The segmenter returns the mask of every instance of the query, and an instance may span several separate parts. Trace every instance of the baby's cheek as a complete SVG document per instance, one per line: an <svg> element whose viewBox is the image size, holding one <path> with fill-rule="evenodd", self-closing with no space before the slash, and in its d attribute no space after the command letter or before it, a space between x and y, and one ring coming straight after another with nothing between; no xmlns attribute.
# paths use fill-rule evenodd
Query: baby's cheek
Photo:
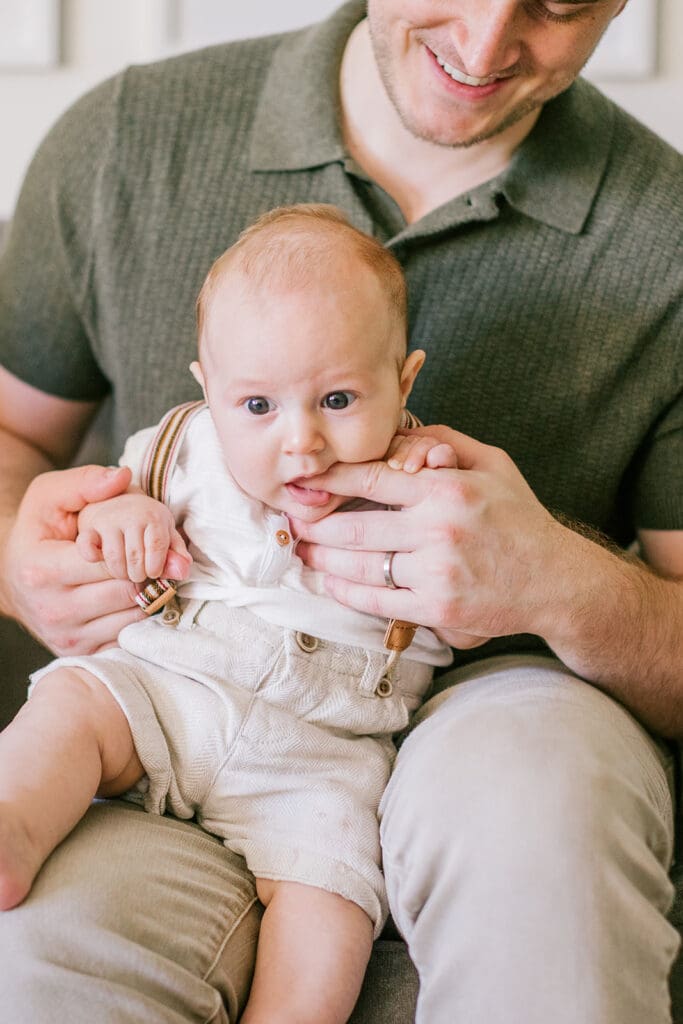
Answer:
<svg viewBox="0 0 683 1024"><path fill-rule="evenodd" d="M395 434L395 425L393 421L388 423L375 422L368 424L361 430L356 430L344 443L340 443L337 452L337 461L351 463L367 462L383 459Z"/></svg>

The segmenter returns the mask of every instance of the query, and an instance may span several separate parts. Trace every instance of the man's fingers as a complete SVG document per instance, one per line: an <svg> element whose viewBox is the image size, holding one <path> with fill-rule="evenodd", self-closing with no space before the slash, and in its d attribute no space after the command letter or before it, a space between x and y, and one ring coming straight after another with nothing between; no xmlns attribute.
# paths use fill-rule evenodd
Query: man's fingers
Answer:
<svg viewBox="0 0 683 1024"><path fill-rule="evenodd" d="M128 579L108 579L92 583L85 586L74 588L73 593L74 598L73 611L74 615L79 621L88 623L124 613L138 607L135 602L135 595L139 586Z"/></svg>
<svg viewBox="0 0 683 1024"><path fill-rule="evenodd" d="M124 467L105 467L89 465L51 473L42 474L34 479L28 488L22 504L28 521L40 522L53 529L55 535L70 539L75 538L75 523L72 518L89 503L101 501L124 492L130 483L130 470Z"/></svg>
<svg viewBox="0 0 683 1024"><path fill-rule="evenodd" d="M303 542L308 541L333 548L343 548L349 551L408 551L414 548L414 531L408 529L408 513L399 513L395 511L343 512L334 513L315 523L305 523L293 518L292 522L297 536ZM405 474L404 480L411 484L411 478Z"/></svg>
<svg viewBox="0 0 683 1024"><path fill-rule="evenodd" d="M415 600L410 590L402 589L395 590L385 587L372 587L331 576L325 579L325 587L328 593L342 604L371 615L389 619L393 618L416 622L416 613Z"/></svg>
<svg viewBox="0 0 683 1024"><path fill-rule="evenodd" d="M103 561L91 562L85 561L78 552L75 545L69 542L44 540L39 547L40 560L32 564L25 564L21 571L21 579L14 582L33 591L57 587L66 588L110 579L111 575Z"/></svg>
<svg viewBox="0 0 683 1024"><path fill-rule="evenodd" d="M385 552L352 552L343 549L324 547L301 542L296 551L307 566L351 582L377 587L386 586L384 571ZM393 554L391 565L391 574L396 587L409 589L410 560L407 555L399 552Z"/></svg>
<svg viewBox="0 0 683 1024"><path fill-rule="evenodd" d="M52 600L40 609L44 627L38 636L42 643L55 653L61 655L90 653L105 643L115 638L122 626L142 618L143 614L134 601L135 585L129 581L108 579L99 582L52 591Z"/></svg>
<svg viewBox="0 0 683 1024"><path fill-rule="evenodd" d="M426 470L420 477L420 487L416 486L416 478L399 470L393 469L384 462L371 462L354 464L338 463L325 473L308 481L310 486L353 498L363 498L381 505L408 507L423 501L434 481L429 479L436 477L438 471ZM351 515L342 511L333 515L337 517ZM362 515L373 515L370 511Z"/></svg>
<svg viewBox="0 0 683 1024"><path fill-rule="evenodd" d="M116 645L114 639L124 627L145 618L144 612L136 606L129 607L124 610L94 619L82 626L79 630L78 640L79 648L78 652L74 649L71 653L94 653L100 650Z"/></svg>

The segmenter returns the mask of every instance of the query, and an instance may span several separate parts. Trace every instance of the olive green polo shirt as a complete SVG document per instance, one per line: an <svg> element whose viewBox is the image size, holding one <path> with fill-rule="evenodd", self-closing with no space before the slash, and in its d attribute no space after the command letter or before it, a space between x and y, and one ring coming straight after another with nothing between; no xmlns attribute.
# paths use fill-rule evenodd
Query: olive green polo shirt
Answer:
<svg viewBox="0 0 683 1024"><path fill-rule="evenodd" d="M682 280L683 158L582 80L549 104L504 173L407 226L395 203L346 154L339 126L338 72L345 41L364 8L354 1L323 23L295 33L223 45L123 73L86 96L53 128L30 169L0 269L0 360L15 374L50 393L83 400L111 396L113 458L128 433L157 419L168 406L198 395L187 368L195 350L193 307L197 291L210 264L260 212L285 202L335 202L361 227L391 247L405 268L409 288L411 344L427 350L427 362L415 386L410 408L426 422L443 422L508 451L546 506L600 529L621 544L630 544L637 527L683 528Z"/></svg>

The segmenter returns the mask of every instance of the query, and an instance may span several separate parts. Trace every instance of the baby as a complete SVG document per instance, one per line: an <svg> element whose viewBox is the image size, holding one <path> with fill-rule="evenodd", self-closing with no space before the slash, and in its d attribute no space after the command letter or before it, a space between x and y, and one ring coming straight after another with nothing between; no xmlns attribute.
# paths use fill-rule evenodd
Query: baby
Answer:
<svg viewBox="0 0 683 1024"><path fill-rule="evenodd" d="M336 463L388 459L393 469L410 471L453 464L451 449L421 436L397 434L424 352L406 353L406 289L400 265L379 243L353 228L333 206L284 207L260 218L212 267L197 300L199 359L191 368L206 398L171 411L160 424L130 437L122 459L134 474L128 494L85 508L79 519L78 547L88 560L104 559L111 573L138 581L160 576L170 547L187 562L188 572L171 604L121 632L118 646L93 655L61 658L33 676L29 702L0 738L0 907L9 908L23 900L44 860L84 814L94 796L129 795L151 812L192 819L246 859L264 908L252 991L242 1021L345 1022L356 1001L371 948L387 916L376 811L396 754L391 736L405 727L430 683L432 667L450 662L450 650L423 628L398 663L387 673L386 622L341 606L325 592L322 576L299 560L289 518L312 522L349 503L349 497L316 488L314 478ZM168 597L162 582L144 591L151 612Z"/></svg>

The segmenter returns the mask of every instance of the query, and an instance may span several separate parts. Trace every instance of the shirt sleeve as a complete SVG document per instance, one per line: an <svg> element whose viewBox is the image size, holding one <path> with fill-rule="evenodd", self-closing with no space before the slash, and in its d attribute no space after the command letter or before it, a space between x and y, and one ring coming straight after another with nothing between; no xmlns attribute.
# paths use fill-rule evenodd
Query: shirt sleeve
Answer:
<svg viewBox="0 0 683 1024"><path fill-rule="evenodd" d="M110 80L83 97L55 124L39 148L27 172L0 261L0 363L14 375L43 391L68 399L98 400L109 391L109 382L94 357L89 339L95 335L97 312L91 280L101 174L110 145L117 80Z"/></svg>
<svg viewBox="0 0 683 1024"><path fill-rule="evenodd" d="M132 484L142 488L142 470L147 452L158 430L158 426L152 426L143 429L130 436L125 443L124 450L119 460L119 465L129 467L132 472Z"/></svg>
<svg viewBox="0 0 683 1024"><path fill-rule="evenodd" d="M683 389L660 418L638 466L633 501L634 523L638 529L683 529Z"/></svg>

